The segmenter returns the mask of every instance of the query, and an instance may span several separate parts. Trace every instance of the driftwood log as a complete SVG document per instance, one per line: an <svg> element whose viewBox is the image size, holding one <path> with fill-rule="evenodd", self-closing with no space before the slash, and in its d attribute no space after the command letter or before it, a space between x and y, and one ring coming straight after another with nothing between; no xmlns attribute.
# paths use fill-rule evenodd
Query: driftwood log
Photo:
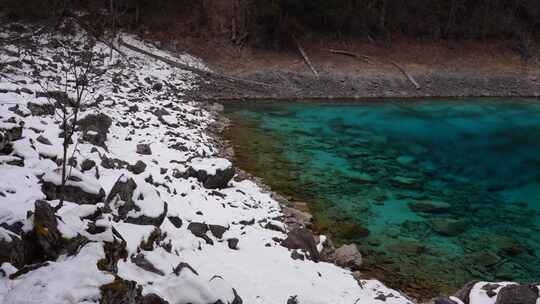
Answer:
<svg viewBox="0 0 540 304"><path fill-rule="evenodd" d="M334 49L328 49L328 51L334 54L338 54L356 58L360 60L366 61L366 62L370 63L374 63L375 60L371 57L366 55L360 54L355 53L347 51Z"/></svg>
<svg viewBox="0 0 540 304"><path fill-rule="evenodd" d="M367 62L370 63L377 61L375 58L365 55L347 51L343 50L331 49L327 49L330 53L342 55L356 58ZM410 73L409 73L400 65L395 61L391 59L387 59L386 62L382 61L382 63L386 63L391 65L398 69L408 80L412 84L414 85L417 90L422 88L419 84Z"/></svg>
<svg viewBox="0 0 540 304"><path fill-rule="evenodd" d="M403 73L408 80L415 86L417 90L420 89L421 89L421 87L418 83L413 77L413 76L408 73L405 69L396 62L392 60L389 60L390 63Z"/></svg>
<svg viewBox="0 0 540 304"><path fill-rule="evenodd" d="M293 39L306 64L310 69L315 76L319 78L319 74L312 64L311 61L306 53L302 47L299 41L293 35Z"/></svg>

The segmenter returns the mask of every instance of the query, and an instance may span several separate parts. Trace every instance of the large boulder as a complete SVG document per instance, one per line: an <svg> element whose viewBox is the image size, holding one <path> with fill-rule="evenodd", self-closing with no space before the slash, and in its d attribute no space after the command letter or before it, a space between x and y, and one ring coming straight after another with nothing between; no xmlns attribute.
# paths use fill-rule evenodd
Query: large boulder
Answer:
<svg viewBox="0 0 540 304"><path fill-rule="evenodd" d="M298 249L303 250L309 254L308 257L312 260L316 262L320 261L320 255L318 250L316 241L312 231L308 229L304 228L299 228L288 233L285 240L281 241L281 245L289 249Z"/></svg>
<svg viewBox="0 0 540 304"><path fill-rule="evenodd" d="M478 281L470 281L464 285L461 289L456 292L454 296L461 300L464 304L470 304L470 293Z"/></svg>
<svg viewBox="0 0 540 304"><path fill-rule="evenodd" d="M153 293L142 295L142 286L138 285L136 281L125 280L117 276L113 282L108 284L102 285L100 288L101 297L100 302L102 304L169 304L166 300Z"/></svg>
<svg viewBox="0 0 540 304"><path fill-rule="evenodd" d="M54 115L55 113L55 107L53 104L47 103L41 104L29 102L28 104L27 102L27 106L33 116L39 116Z"/></svg>
<svg viewBox="0 0 540 304"><path fill-rule="evenodd" d="M362 263L362 256L355 244L348 245L344 245L335 250L335 260L336 264L343 267L347 267L353 270L360 270Z"/></svg>
<svg viewBox="0 0 540 304"><path fill-rule="evenodd" d="M4 228L0 228L0 265L6 262L11 264L18 268L22 267L26 264L28 256L26 247L24 242L20 236Z"/></svg>
<svg viewBox="0 0 540 304"><path fill-rule="evenodd" d="M0 151L4 150L8 145L11 142L20 139L22 136L22 127L14 123L4 123L0 122Z"/></svg>
<svg viewBox="0 0 540 304"><path fill-rule="evenodd" d="M494 304L536 304L539 297L539 288L534 285L507 285L498 292L497 299Z"/></svg>
<svg viewBox="0 0 540 304"><path fill-rule="evenodd" d="M112 124L112 119L108 116L102 113L98 114L91 114L87 115L78 121L78 125L83 133L83 138L84 140L93 144L107 149L105 143L107 139L107 135Z"/></svg>
<svg viewBox="0 0 540 304"><path fill-rule="evenodd" d="M160 197L155 189L143 182L138 186L134 179L121 174L105 200L105 206L104 211L113 214L117 219L121 219L128 223L143 225L151 225L160 226L167 214L167 205Z"/></svg>
<svg viewBox="0 0 540 304"><path fill-rule="evenodd" d="M196 158L192 159L186 172L187 177L193 177L200 181L205 188L212 189L225 188L233 177L235 173L235 169L231 162L223 158Z"/></svg>
<svg viewBox="0 0 540 304"><path fill-rule="evenodd" d="M79 204L95 204L103 201L105 197L105 192L101 187L98 181L94 177L84 174L73 168L72 168L66 184L62 188L62 179L61 172L58 170L47 172L42 178L42 190L48 200L53 200L60 199L63 195L64 200Z"/></svg>
<svg viewBox="0 0 540 304"><path fill-rule="evenodd" d="M55 208L54 208L46 201L39 200L35 202L35 208L33 218L34 228L31 234L27 241L31 241L34 239L37 241L39 249L45 260L56 260L61 255L65 254L72 255L77 253L78 249L88 242L86 238L79 235L78 237L67 239L69 238L64 237L58 228L58 221Z"/></svg>

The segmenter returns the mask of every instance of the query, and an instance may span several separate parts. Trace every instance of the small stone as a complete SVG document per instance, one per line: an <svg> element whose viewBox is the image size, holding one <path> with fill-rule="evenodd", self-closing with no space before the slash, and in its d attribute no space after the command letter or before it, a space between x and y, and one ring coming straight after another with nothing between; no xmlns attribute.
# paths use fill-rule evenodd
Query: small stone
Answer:
<svg viewBox="0 0 540 304"><path fill-rule="evenodd" d="M156 91L161 91L163 87L163 85L162 84L158 82L159 83L155 83L152 87L153 90Z"/></svg>
<svg viewBox="0 0 540 304"><path fill-rule="evenodd" d="M93 160L87 159L85 159L81 164L81 170L84 172L89 170L93 168L96 164Z"/></svg>
<svg viewBox="0 0 540 304"><path fill-rule="evenodd" d="M137 175L143 173L145 170L147 166L144 162L139 160L140 161L137 161L135 165L128 165L127 167L128 171L129 171Z"/></svg>
<svg viewBox="0 0 540 304"><path fill-rule="evenodd" d="M208 244L213 246L213 240L209 238L207 234L206 234L209 229L208 225L203 223L193 222L192 222L188 225L187 229L191 231L194 236L201 238Z"/></svg>
<svg viewBox="0 0 540 304"><path fill-rule="evenodd" d="M239 240L238 238L230 238L226 240L229 248L233 250L238 250L238 246Z"/></svg>
<svg viewBox="0 0 540 304"><path fill-rule="evenodd" d="M222 238L224 233L226 232L228 228L225 227L220 225L209 225L209 229L214 236L219 239L221 239Z"/></svg>
<svg viewBox="0 0 540 304"><path fill-rule="evenodd" d="M137 254L136 256L132 257L131 256L131 261L136 265L141 268L149 272L150 272L163 276L165 275L164 272L156 268L151 262L147 260L143 254Z"/></svg>
<svg viewBox="0 0 540 304"><path fill-rule="evenodd" d="M41 135L37 137L36 140L37 141L45 145L52 145L52 143L48 139Z"/></svg>
<svg viewBox="0 0 540 304"><path fill-rule="evenodd" d="M177 216L168 216L169 221L176 227L174 228L181 228L182 224L183 224L181 218Z"/></svg>
<svg viewBox="0 0 540 304"><path fill-rule="evenodd" d="M151 155L152 153L151 149L149 144L138 144L136 150L137 153L143 155Z"/></svg>

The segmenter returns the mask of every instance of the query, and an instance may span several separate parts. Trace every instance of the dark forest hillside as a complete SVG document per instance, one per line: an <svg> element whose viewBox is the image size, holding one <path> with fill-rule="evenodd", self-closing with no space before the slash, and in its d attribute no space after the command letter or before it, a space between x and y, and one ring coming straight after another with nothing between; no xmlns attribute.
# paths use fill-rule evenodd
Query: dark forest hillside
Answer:
<svg viewBox="0 0 540 304"><path fill-rule="evenodd" d="M114 14L114 20L105 16L93 20L103 26L117 26L180 33L187 35L220 35L228 37L238 44L248 44L260 47L281 47L287 44L292 34L300 36L307 33L319 33L330 34L341 39L360 37L376 41L384 45L390 44L393 38L401 36L426 39L515 39L517 48L526 48L530 40L537 38L540 31L540 1L536 0L334 0L182 0L175 1L155 0L111 0L89 1L49 0L1 0L0 7L5 15L14 18L46 18L61 14L66 9L87 9L99 15Z"/></svg>

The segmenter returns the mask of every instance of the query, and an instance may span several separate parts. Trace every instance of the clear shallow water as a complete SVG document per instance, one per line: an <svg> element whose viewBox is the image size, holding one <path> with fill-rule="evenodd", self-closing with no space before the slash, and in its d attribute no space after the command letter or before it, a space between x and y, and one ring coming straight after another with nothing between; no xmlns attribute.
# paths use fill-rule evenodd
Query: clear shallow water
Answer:
<svg viewBox="0 0 540 304"><path fill-rule="evenodd" d="M365 257L364 274L379 277L388 284L424 298L443 292L452 291L471 279L531 281L540 281L540 198L540 102L471 100L453 101L434 100L430 101L382 101L366 103L265 103L226 106L226 111L234 124L227 134L234 143L238 165L262 178L276 190L288 195L294 200L307 202L316 219L315 228L331 235L338 242L357 242Z"/></svg>

